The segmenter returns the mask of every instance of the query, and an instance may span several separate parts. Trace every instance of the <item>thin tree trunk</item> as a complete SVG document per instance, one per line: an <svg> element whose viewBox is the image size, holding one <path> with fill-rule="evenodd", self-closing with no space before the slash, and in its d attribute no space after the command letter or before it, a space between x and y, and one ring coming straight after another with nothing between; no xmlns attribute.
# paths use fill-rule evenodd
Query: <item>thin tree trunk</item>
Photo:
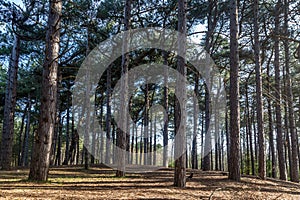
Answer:
<svg viewBox="0 0 300 200"><path fill-rule="evenodd" d="M136 126L135 133L136 137L135 135L135 145L136 143L135 148L135 161L136 159L135 164L138 165L139 164L138 159L139 158L138 155L138 145L139 147L138 142L138 126Z"/></svg>
<svg viewBox="0 0 300 200"><path fill-rule="evenodd" d="M205 134L204 151L203 168L204 171L208 171L211 170L211 152L212 148L210 130L209 132L210 118L210 97L209 92L207 86L205 86Z"/></svg>
<svg viewBox="0 0 300 200"><path fill-rule="evenodd" d="M62 113L61 115L61 111L59 115L58 126L58 136L57 149L56 158L55 165L59 165L57 166L61 165L61 154L62 138L62 133L63 119L61 117Z"/></svg>
<svg viewBox="0 0 300 200"><path fill-rule="evenodd" d="M275 153L274 138L273 129L272 110L271 91L271 83L270 76L271 78L270 69L270 65L273 54L273 50L272 53L269 60L268 59L267 68L267 81L268 85L267 90L268 95L267 100L268 104L267 109L268 107L268 118L269 136L269 143L271 154L271 163L272 173L272 177L275 178L277 177L276 166L276 158Z"/></svg>
<svg viewBox="0 0 300 200"><path fill-rule="evenodd" d="M105 156L104 153L104 133L101 129L100 132L101 130L100 135L100 162L103 163L105 158L103 157ZM104 107L102 100L100 102L101 106L100 111L100 118L99 122L102 128L103 122L103 105Z"/></svg>
<svg viewBox="0 0 300 200"><path fill-rule="evenodd" d="M157 129L156 131L157 117L155 113L154 120L154 141L153 152L154 150L153 155L153 165L156 165L157 154L156 150L157 152L157 135L156 137L157 131L156 133Z"/></svg>
<svg viewBox="0 0 300 200"><path fill-rule="evenodd" d="M22 161L22 166L28 166L28 161L29 139L30 128L31 114L31 97L29 93L28 98L28 107L26 123L25 135L24 136L23 143L22 154L22 158L21 163Z"/></svg>
<svg viewBox="0 0 300 200"><path fill-rule="evenodd" d="M195 96L193 102L194 100L194 104L193 111L194 111L193 116L193 122L194 120L193 128L193 132L192 149L191 155L192 159L192 169L198 169L198 165L197 150L197 141L198 123L198 107L197 109L198 103L199 87L199 74L195 74L195 83L194 92Z"/></svg>
<svg viewBox="0 0 300 200"><path fill-rule="evenodd" d="M251 125L250 126L249 113L249 104L248 91L248 83L247 83L246 82L245 88L246 100L245 98L246 104L245 113L246 129L246 140L247 146L246 159L246 163L247 169L246 174L249 175L250 173L250 167L251 169L250 162L250 145L253 145L250 142L251 132L250 134L249 128ZM248 82L248 79L247 81Z"/></svg>
<svg viewBox="0 0 300 200"><path fill-rule="evenodd" d="M290 60L289 41L287 40L284 41L285 59L286 81L288 112L289 126L287 130L288 131L289 130L290 131L291 139L291 157L292 157L290 165L291 165L291 181L294 182L299 182L299 168L298 147L297 142L298 138L297 136L294 118L293 100L293 96L291 80L290 73ZM288 29L288 24L289 6L289 2L288 0L284 0L285 5L284 18L284 25L285 33L287 37L289 36Z"/></svg>
<svg viewBox="0 0 300 200"><path fill-rule="evenodd" d="M21 166L22 164L22 156L23 154L22 149L23 151L22 144L22 139L24 127L25 121L25 119L29 110L28 111L29 104L29 100L31 100L30 95L29 93L28 98L28 104L27 102L26 106L24 110L24 113L22 117L20 131L19 136L18 155L18 166ZM25 134L24 137L23 142L25 138Z"/></svg>
<svg viewBox="0 0 300 200"><path fill-rule="evenodd" d="M96 137L98 133L95 132L95 128L94 123L95 125L95 119L97 115L96 110L93 110L92 115L93 115L91 127L92 140L91 153L91 164L95 164L95 157L97 156L96 153L96 139L97 139ZM101 104L101 113L100 111L101 118L100 122L99 122L102 128L102 120L103 106L102 102L100 102ZM101 143L103 146L103 136L101 139ZM101 129L101 136L103 135L103 131ZM104 162L104 160L101 160L101 162Z"/></svg>
<svg viewBox="0 0 300 200"><path fill-rule="evenodd" d="M280 69L279 58L280 60L279 53L279 38L275 36L275 42L274 46L275 50L274 64L275 72L275 99L276 97L275 106L276 121L277 137L277 144L278 158L280 178L282 180L286 180L286 174L285 161L283 147L282 123L281 110L281 105L280 107L281 102L281 98L280 75ZM278 0L278 1L275 7L275 35L279 35L280 21L280 14L281 0Z"/></svg>
<svg viewBox="0 0 300 200"><path fill-rule="evenodd" d="M129 57L127 53L126 54L128 47L128 35L127 33L124 39L123 37L122 52L122 64L121 75L123 79L122 78L121 85L121 104L120 113L121 127L118 128L117 133L117 144L118 148L116 154L117 152L117 166L116 175L117 177L121 177L125 176L126 160L126 156L125 152L126 148L126 138L127 122L126 117L128 94L128 74L127 76ZM129 31L130 30L131 18L131 0L127 0L125 1L124 20L124 27L125 31Z"/></svg>
<svg viewBox="0 0 300 200"><path fill-rule="evenodd" d="M186 51L186 8L187 4L186 0L178 0L178 31L182 34L179 38L178 50L180 57L178 55L177 70L182 76L177 76L176 85L175 91L182 96L180 102L175 103L175 118L174 116L175 124L175 138L174 145L175 143L174 150L175 167L174 178L174 186L182 188L186 186L186 99L186 90L185 81L186 80L181 80L186 77L185 57Z"/></svg>
<svg viewBox="0 0 300 200"><path fill-rule="evenodd" d="M256 83L256 102L257 120L258 132L259 154L259 176L262 180L266 178L266 174L265 147L264 142L263 113L262 91L262 85L261 68L260 47L259 34L258 13L259 3L258 5L258 0L254 0L253 4L254 16L254 47L255 61Z"/></svg>
<svg viewBox="0 0 300 200"><path fill-rule="evenodd" d="M150 139L149 144L149 151L148 164L151 165L152 165L152 159L153 153L152 149L153 145L152 143L153 135L153 127L152 129L153 123L153 113L150 113L150 120L149 124L150 132L149 141Z"/></svg>
<svg viewBox="0 0 300 200"><path fill-rule="evenodd" d="M133 164L134 155L133 157L134 153L134 149L135 139L135 126L133 123L132 130L131 142L132 140L130 148L131 147L130 151L131 153L130 161L130 164Z"/></svg>
<svg viewBox="0 0 300 200"><path fill-rule="evenodd" d="M109 65L107 71L107 81L106 98L106 113L107 111L106 120L106 148L105 163L110 163L111 153L111 107L110 103L111 99L111 65Z"/></svg>
<svg viewBox="0 0 300 200"><path fill-rule="evenodd" d="M65 156L64 160L63 165L68 165L69 155L69 139L70 137L69 132L70 122L69 124L70 120L70 96L69 91L67 94L67 106L66 121L67 119L66 126L66 143ZM68 88L68 91L70 90L69 86Z"/></svg>
<svg viewBox="0 0 300 200"><path fill-rule="evenodd" d="M4 170L10 170L12 165L12 161L13 155L12 153L13 149L14 127L14 119L16 103L16 98L17 78L18 68L20 48L20 39L16 34L14 37L14 42L10 59L9 63L8 76L5 95L4 117L3 122L2 138L1 142L0 167Z"/></svg>
<svg viewBox="0 0 300 200"><path fill-rule="evenodd" d="M238 39L238 11L237 0L230 0L230 147L229 178L236 181L240 181L240 160L239 162L240 154L240 115L239 92L239 62Z"/></svg>
<svg viewBox="0 0 300 200"><path fill-rule="evenodd" d="M149 106L149 86L146 82L145 95L145 103L144 120L144 165L150 164L148 162L148 157L149 141L148 137L149 138Z"/></svg>
<svg viewBox="0 0 300 200"><path fill-rule="evenodd" d="M58 61L59 50L60 34L60 25L62 6L62 1L50 1L49 8L48 28L47 32L46 41L45 61L43 67L42 93L41 100L40 117L39 122L38 135L36 139L33 152L33 156L29 175L29 179L32 180L46 181L48 177L49 166L50 162L50 155L52 139L54 131L56 112L57 90L57 83Z"/></svg>
<svg viewBox="0 0 300 200"><path fill-rule="evenodd" d="M163 129L163 165L164 167L168 167L168 134L169 116L169 111L168 113L169 107L168 88L168 79L169 73L168 68L165 68L164 73L164 107L166 111L167 112ZM168 60L167 62L168 56L167 52L164 51L163 53L164 65L168 65Z"/></svg>
<svg viewBox="0 0 300 200"><path fill-rule="evenodd" d="M142 164L143 152L143 136L144 138L143 131L143 122L142 120L141 130L140 145L140 155L139 164L141 165Z"/></svg>

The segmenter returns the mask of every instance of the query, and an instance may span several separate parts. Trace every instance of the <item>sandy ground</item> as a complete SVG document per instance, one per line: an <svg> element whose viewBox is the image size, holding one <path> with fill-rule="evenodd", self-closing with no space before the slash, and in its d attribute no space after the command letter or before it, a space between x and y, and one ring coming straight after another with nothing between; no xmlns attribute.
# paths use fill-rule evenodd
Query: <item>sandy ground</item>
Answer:
<svg viewBox="0 0 300 200"><path fill-rule="evenodd" d="M227 175L220 172L209 172L195 171L193 178L187 180L187 187L183 189L179 189L172 186L173 182L173 171L170 169L161 169L155 172L139 173L133 173L134 170L127 174L126 178L118 178L114 177L114 171L107 168L93 167L89 170L83 170L81 166L69 167L51 168L48 182L44 183L34 183L26 181L28 170L24 169L9 171L0 171L0 199L98 199L182 199L186 200L193 199L300 199L300 184L270 179L263 181L254 177L243 177L240 183L227 180ZM189 175L190 171L186 174Z"/></svg>

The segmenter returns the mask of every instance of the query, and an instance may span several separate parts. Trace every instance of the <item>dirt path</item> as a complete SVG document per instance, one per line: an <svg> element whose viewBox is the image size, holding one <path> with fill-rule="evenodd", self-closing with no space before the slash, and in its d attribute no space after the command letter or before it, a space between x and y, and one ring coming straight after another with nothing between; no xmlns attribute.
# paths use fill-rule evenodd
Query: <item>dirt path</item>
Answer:
<svg viewBox="0 0 300 200"><path fill-rule="evenodd" d="M300 184L293 183L275 180L268 180L264 181L251 177L243 177L240 183L229 181L226 176L219 172L207 172L195 171L193 178L187 181L187 187L183 189L173 188L172 183L173 171L168 169L145 173L128 173L127 178L115 178L112 169L92 167L89 171L84 170L80 167L63 167L59 168L51 168L48 183L32 183L26 181L28 170L0 171L0 199L182 199L186 200L193 199L296 199L300 199Z"/></svg>

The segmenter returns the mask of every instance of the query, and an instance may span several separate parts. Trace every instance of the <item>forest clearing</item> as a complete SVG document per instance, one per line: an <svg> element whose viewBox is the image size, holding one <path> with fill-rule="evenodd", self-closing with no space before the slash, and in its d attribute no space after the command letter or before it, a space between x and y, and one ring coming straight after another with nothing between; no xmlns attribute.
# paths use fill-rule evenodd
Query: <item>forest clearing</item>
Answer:
<svg viewBox="0 0 300 200"><path fill-rule="evenodd" d="M47 182L27 182L28 170L24 169L20 169L11 171L0 171L0 199L158 199L239 199L252 200L259 199L275 199L300 199L300 184L293 183L274 179L261 180L257 177L249 176L242 177L241 182L236 182L228 180L227 175L221 172L212 171L206 172L199 170L188 170L188 174L195 173L192 178L187 180L187 186L183 189L179 189L173 186L173 169L167 168L162 168L156 171L141 173L127 173L126 177L120 178L115 177L115 172L109 168L105 168L101 165L96 165L85 171L82 166L62 167L55 167L50 169L49 178ZM127 166L129 170L133 166Z"/></svg>
<svg viewBox="0 0 300 200"><path fill-rule="evenodd" d="M300 199L300 52L300 0L295 0L0 0L0 199L205 199Z"/></svg>

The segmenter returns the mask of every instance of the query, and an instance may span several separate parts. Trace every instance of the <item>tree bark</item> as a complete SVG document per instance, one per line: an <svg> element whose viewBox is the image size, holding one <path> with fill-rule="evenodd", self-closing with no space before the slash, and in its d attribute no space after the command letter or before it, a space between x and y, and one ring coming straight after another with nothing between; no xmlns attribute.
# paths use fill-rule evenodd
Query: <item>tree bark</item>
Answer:
<svg viewBox="0 0 300 200"><path fill-rule="evenodd" d="M42 91L40 113L38 132L35 142L29 176L30 180L46 181L48 177L49 166L50 162L50 156L51 146L54 129L56 114L57 88L58 57L59 55L60 29L60 25L62 6L62 1L50 1L49 7L48 27L46 39L45 61L43 66L42 85Z"/></svg>

